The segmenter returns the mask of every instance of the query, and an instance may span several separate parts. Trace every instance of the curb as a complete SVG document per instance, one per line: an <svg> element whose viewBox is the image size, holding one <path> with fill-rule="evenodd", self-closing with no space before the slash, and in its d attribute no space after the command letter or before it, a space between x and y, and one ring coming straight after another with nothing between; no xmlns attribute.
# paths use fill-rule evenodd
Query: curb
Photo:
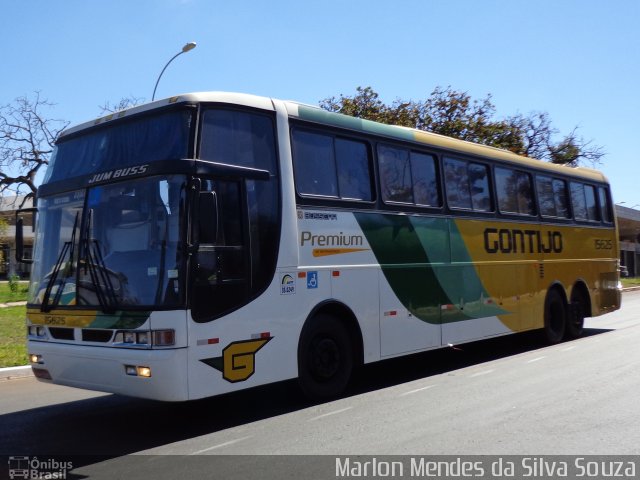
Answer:
<svg viewBox="0 0 640 480"><path fill-rule="evenodd" d="M19 378L26 378L34 376L30 365L25 366L21 366L4 368L0 368L0 381L5 380L11 380Z"/></svg>
<svg viewBox="0 0 640 480"><path fill-rule="evenodd" d="M0 303L0 308L5 308L18 306L22 306L27 304L27 302L25 301L17 301L19 302L14 302Z"/></svg>

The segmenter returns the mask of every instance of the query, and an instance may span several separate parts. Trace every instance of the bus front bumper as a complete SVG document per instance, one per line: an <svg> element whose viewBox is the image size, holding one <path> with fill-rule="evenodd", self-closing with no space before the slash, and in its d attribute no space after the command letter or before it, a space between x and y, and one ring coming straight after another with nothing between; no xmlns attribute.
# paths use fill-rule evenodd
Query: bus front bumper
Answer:
<svg viewBox="0 0 640 480"><path fill-rule="evenodd" d="M29 357L34 374L39 380L72 387L164 401L188 401L187 364L187 348L146 350L52 343L48 342L28 341Z"/></svg>

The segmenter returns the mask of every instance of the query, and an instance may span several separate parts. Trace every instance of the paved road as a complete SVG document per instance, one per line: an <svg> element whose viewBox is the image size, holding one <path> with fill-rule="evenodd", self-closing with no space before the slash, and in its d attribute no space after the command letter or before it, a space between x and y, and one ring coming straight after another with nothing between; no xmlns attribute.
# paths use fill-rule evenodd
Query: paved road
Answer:
<svg viewBox="0 0 640 480"><path fill-rule="evenodd" d="M448 349L367 366L346 398L316 406L303 400L292 382L185 404L170 404L120 397L38 383L30 378L0 382L0 455L98 455L113 469L128 454L171 455L213 454L286 454L367 455L500 454L550 455L555 454L640 454L640 447L640 292L625 293L621 311L588 321L586 335L578 340L549 347L530 334L465 345L458 350ZM75 463L90 469L95 459L85 456Z"/></svg>

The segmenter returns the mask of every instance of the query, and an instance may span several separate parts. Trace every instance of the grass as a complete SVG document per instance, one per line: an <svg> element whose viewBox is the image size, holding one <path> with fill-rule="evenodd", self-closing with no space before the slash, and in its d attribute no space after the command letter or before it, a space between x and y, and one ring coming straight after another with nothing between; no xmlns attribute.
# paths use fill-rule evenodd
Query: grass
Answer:
<svg viewBox="0 0 640 480"><path fill-rule="evenodd" d="M12 292L10 287L9 282L0 282L0 303L14 302L21 301L26 301L28 292L28 282L18 282L16 292Z"/></svg>
<svg viewBox="0 0 640 480"><path fill-rule="evenodd" d="M623 287L627 288L628 287L640 286L640 277L635 277L633 278L621 278L621 282L623 286Z"/></svg>
<svg viewBox="0 0 640 480"><path fill-rule="evenodd" d="M26 306L16 306L18 307L0 308L0 368L5 367L27 365L26 334L25 320L26 314Z"/></svg>

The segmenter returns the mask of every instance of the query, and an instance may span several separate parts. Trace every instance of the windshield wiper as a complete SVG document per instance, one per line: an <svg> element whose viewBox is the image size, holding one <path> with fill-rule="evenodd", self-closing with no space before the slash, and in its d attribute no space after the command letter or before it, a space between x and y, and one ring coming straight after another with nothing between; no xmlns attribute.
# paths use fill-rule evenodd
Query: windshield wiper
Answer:
<svg viewBox="0 0 640 480"><path fill-rule="evenodd" d="M85 229L82 235L82 240L84 248L84 255L85 275L88 269L95 293L101 308L104 313L114 313L116 309L117 299L113 285L107 268L101 253L98 240L90 238L92 216L93 210L90 209L87 216Z"/></svg>
<svg viewBox="0 0 640 480"><path fill-rule="evenodd" d="M77 211L74 222L71 238L71 240L64 243L59 256L53 268L43 296L41 311L47 313L58 304L68 276L72 274L73 270L73 258L75 251L75 246L76 232L80 211ZM50 304L50 299L53 287L56 284L58 276L67 256L69 252L69 268L65 276L58 287L52 302Z"/></svg>

